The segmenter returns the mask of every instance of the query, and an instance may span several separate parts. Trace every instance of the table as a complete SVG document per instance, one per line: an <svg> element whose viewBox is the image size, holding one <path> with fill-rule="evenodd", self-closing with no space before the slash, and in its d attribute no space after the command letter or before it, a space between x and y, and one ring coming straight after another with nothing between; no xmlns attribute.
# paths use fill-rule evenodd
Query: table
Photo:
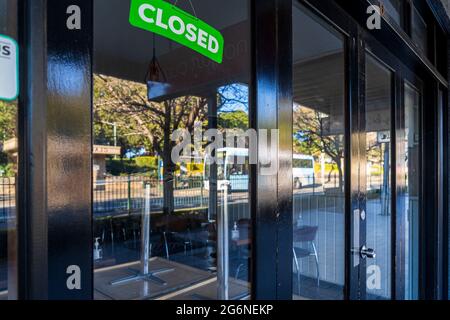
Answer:
<svg viewBox="0 0 450 320"><path fill-rule="evenodd" d="M185 289L161 297L155 300L217 300L217 286L218 288L217 278L213 278ZM229 280L229 296L230 300L248 300L250 297L250 287L249 283L231 278Z"/></svg>
<svg viewBox="0 0 450 320"><path fill-rule="evenodd" d="M162 269L164 268L173 269L173 272L160 274L159 277L165 281L168 285L160 285L152 281L137 281L125 283L126 284L112 286L110 282L119 278L129 276L129 270L140 266L140 261L129 263L107 268L94 270L94 296L99 299L114 300L135 300L152 299L178 291L216 277L212 273L202 270L194 268L158 257L150 258L150 270Z"/></svg>
<svg viewBox="0 0 450 320"><path fill-rule="evenodd" d="M218 285L217 278L214 274L206 271L194 268L158 257L150 258L150 262L151 269L168 268L173 268L174 272L159 275L167 282L167 286L161 286L151 282L138 281L117 286L111 286L109 281L128 274L129 268L139 267L140 261L97 270L94 273L94 298L98 300L143 300L147 299L166 300L188 300L217 299L217 289ZM250 286L247 282L230 278L229 281L229 295L230 299L245 299L249 297L250 293Z"/></svg>

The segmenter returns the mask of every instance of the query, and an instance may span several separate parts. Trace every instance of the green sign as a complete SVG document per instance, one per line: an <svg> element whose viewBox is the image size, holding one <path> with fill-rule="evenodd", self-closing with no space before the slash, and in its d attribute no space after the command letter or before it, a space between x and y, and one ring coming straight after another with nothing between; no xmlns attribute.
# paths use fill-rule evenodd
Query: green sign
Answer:
<svg viewBox="0 0 450 320"><path fill-rule="evenodd" d="M19 79L18 60L19 56L18 51L18 46L15 40L7 36L0 34L0 100L12 101L16 99L19 93Z"/></svg>
<svg viewBox="0 0 450 320"><path fill-rule="evenodd" d="M192 49L218 63L222 63L223 58L224 40L220 32L206 23L173 5L163 0L132 0L131 4L129 20L131 25L158 34Z"/></svg>

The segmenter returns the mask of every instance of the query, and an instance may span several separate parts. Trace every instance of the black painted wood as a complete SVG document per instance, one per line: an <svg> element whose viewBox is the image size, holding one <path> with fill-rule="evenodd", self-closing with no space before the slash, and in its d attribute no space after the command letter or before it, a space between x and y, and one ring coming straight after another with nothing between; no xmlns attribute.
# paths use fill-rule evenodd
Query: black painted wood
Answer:
<svg viewBox="0 0 450 320"><path fill-rule="evenodd" d="M20 81L21 93L19 99L19 178L18 184L20 192L18 206L18 299L48 299L47 223L46 200L46 121L47 98L46 93L46 22L46 0L29 0L20 2L19 15L19 32L20 46L24 49L20 51Z"/></svg>
<svg viewBox="0 0 450 320"><path fill-rule="evenodd" d="M47 0L47 26L48 30L47 83L48 96L47 115L47 148L46 153L47 177L48 251L49 288L48 299L92 299L92 182L91 178L92 162L92 74L91 69L92 63L93 5L92 0ZM70 30L66 25L68 17L67 10L70 5L78 5L81 11L81 30ZM71 290L66 286L67 268L74 265L81 269L81 288Z"/></svg>
<svg viewBox="0 0 450 320"><path fill-rule="evenodd" d="M254 82L253 99L257 107L252 117L252 126L258 129L279 130L279 146L269 146L270 152L264 148L267 142L259 140L259 165L255 168L252 191L253 239L253 262L252 297L257 300L266 299L291 299L292 295L292 162L292 92L291 88L292 68L292 41L290 33L292 4L291 0L253 0L252 6ZM271 151L277 160L267 165L261 165L271 159ZM270 166L276 170L270 173L262 173Z"/></svg>

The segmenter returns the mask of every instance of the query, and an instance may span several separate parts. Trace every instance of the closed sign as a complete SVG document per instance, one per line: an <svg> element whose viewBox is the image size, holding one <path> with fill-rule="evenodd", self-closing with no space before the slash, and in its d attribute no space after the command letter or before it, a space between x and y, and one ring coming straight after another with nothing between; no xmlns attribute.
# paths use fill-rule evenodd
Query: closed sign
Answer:
<svg viewBox="0 0 450 320"><path fill-rule="evenodd" d="M129 21L131 25L160 35L187 47L201 54L218 63L222 63L224 47L224 39L220 32L205 22L191 15L168 2L161 0L132 0L131 4Z"/></svg>
<svg viewBox="0 0 450 320"><path fill-rule="evenodd" d="M18 47L16 42L11 38L0 34L0 100L4 100L9 101L13 100L17 98L19 89L18 80Z"/></svg>

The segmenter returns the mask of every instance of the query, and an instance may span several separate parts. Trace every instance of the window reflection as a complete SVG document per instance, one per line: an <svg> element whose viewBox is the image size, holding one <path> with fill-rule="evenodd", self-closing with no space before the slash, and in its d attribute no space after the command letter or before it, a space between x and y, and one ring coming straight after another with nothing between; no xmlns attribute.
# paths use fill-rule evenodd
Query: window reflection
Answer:
<svg viewBox="0 0 450 320"><path fill-rule="evenodd" d="M294 68L293 80L294 94L293 117L293 156L294 206L293 283L294 299L323 299L328 300L343 299L345 255L344 250L344 97L345 74L343 37L309 14L303 7L294 6L293 14L294 34Z"/></svg>
<svg viewBox="0 0 450 320"><path fill-rule="evenodd" d="M14 234L16 227L16 197L17 157L18 147L16 133L17 103L9 103L0 101L0 112L1 116L0 127L0 142L1 146L0 151L0 300L8 298L8 280L10 272L8 269L8 260L12 257L7 253L15 247L14 240Z"/></svg>
<svg viewBox="0 0 450 320"><path fill-rule="evenodd" d="M212 155L207 152L209 143L204 135L207 129L215 129L225 138L227 129L244 130L249 129L250 37L248 1L191 1L198 17L219 29L225 38L224 63L217 64L164 38L131 27L128 23L127 3L120 0L100 0L95 2L95 27L94 130L94 259L95 266L94 283L96 299L174 299L178 300L221 299L242 299L250 296L251 224L249 206L249 181L248 146L237 143L217 147ZM172 141L170 136L178 129L186 129L191 140L187 145L188 153L181 153L175 161L172 152L181 139ZM176 5L189 13L192 9L189 2L180 2ZM116 20L112 30L103 21ZM217 164L211 158L218 158ZM196 140L198 132L201 140Z"/></svg>
<svg viewBox="0 0 450 320"><path fill-rule="evenodd" d="M17 222L16 215L16 198L18 159L17 120L18 101L5 102L0 100L0 300L12 299L16 299L16 269L15 265L16 259L16 226ZM9 36L17 40L17 0L0 0L0 34Z"/></svg>
<svg viewBox="0 0 450 320"><path fill-rule="evenodd" d="M398 138L398 155L399 159L404 161L403 165L400 169L404 177L403 186L398 182L397 201L399 204L399 212L404 213L405 221L404 220L406 241L405 256L405 299L418 299L419 269L419 198L419 179L420 175L419 166L419 152L420 142L419 119L419 114L421 99L420 93L409 84L405 84L405 112L402 126L404 130Z"/></svg>
<svg viewBox="0 0 450 320"><path fill-rule="evenodd" d="M392 19L401 27L402 2L401 4L402 0L383 0L382 2L384 5L387 12Z"/></svg>
<svg viewBox="0 0 450 320"><path fill-rule="evenodd" d="M376 249L376 259L367 259L367 274L368 278L367 289L367 299L381 299L390 298L391 260L391 182L391 113L392 99L391 82L392 73L370 55L366 54L366 140L367 184L366 223L366 231L367 247Z"/></svg>
<svg viewBox="0 0 450 320"><path fill-rule="evenodd" d="M428 40L428 34L427 25L424 19L419 12L416 7L413 7L412 14L412 23L411 29L412 27L412 34L411 34L413 42L426 54L427 54Z"/></svg>

